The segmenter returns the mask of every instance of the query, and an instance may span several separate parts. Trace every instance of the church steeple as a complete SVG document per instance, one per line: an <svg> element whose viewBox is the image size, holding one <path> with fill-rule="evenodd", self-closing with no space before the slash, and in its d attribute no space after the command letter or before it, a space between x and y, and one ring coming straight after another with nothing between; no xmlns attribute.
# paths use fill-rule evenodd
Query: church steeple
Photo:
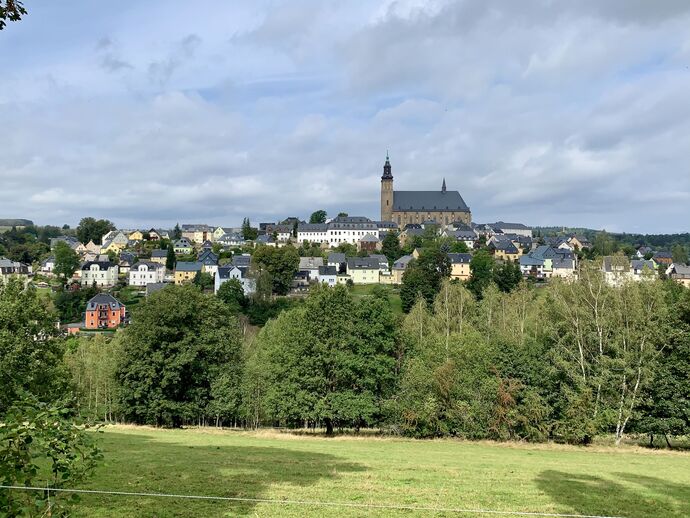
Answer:
<svg viewBox="0 0 690 518"><path fill-rule="evenodd" d="M442 193L446 193L446 185L445 178L443 178L442 187L441 191Z"/></svg>
<svg viewBox="0 0 690 518"><path fill-rule="evenodd" d="M381 178L383 180L392 180L393 178L391 164L390 164L388 152L387 151L386 160L383 169L383 174Z"/></svg>

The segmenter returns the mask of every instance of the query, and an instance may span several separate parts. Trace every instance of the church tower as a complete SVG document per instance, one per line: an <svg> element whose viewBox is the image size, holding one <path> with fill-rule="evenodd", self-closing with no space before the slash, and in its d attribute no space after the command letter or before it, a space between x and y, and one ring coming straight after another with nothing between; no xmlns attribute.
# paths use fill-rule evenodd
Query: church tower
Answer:
<svg viewBox="0 0 690 518"><path fill-rule="evenodd" d="M393 178L388 153L387 154L385 163L383 169L383 174L381 178L381 221L392 221L393 203Z"/></svg>

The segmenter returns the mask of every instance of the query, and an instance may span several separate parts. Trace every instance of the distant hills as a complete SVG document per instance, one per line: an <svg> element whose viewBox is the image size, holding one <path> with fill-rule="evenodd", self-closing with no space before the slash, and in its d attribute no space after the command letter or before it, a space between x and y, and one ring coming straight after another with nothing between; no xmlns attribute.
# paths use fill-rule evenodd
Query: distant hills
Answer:
<svg viewBox="0 0 690 518"><path fill-rule="evenodd" d="M14 226L19 227L24 227L33 225L33 221L26 219L11 219L0 219L0 227L10 227L10 228Z"/></svg>

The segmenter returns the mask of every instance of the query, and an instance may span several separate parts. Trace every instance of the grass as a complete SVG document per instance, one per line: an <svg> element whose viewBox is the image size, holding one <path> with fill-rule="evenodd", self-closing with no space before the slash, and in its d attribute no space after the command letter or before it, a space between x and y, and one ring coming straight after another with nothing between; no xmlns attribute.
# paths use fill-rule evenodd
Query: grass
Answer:
<svg viewBox="0 0 690 518"><path fill-rule="evenodd" d="M356 284L349 289L354 298L360 297L373 296L373 291L377 286L385 289L388 293L388 299L391 305L393 312L400 315L403 313L402 308L402 302L399 293L399 286L392 286L376 284Z"/></svg>
<svg viewBox="0 0 690 518"><path fill-rule="evenodd" d="M106 458L87 487L134 492L155 492L274 499L368 503L509 511L549 512L634 517L690 517L690 453L646 450L638 447L613 448L604 446L585 449L565 446L474 443L449 440L420 441L386 438L337 437L330 439L279 433L202 430L161 430L131 427L109 427L100 437ZM375 510L261 503L242 503L119 496L85 495L75 515L90 517L158 517L283 516L288 517L325 516L476 516L471 513L432 513L428 511Z"/></svg>

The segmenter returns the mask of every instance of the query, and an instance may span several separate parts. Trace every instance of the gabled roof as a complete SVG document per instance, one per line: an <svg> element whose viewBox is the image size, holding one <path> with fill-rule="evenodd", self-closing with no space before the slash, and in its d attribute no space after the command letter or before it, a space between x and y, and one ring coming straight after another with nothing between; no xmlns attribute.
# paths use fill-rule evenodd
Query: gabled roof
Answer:
<svg viewBox="0 0 690 518"><path fill-rule="evenodd" d="M162 257L167 257L167 250L158 249L154 249L153 251L152 249L151 256L152 258L157 257L164 258Z"/></svg>
<svg viewBox="0 0 690 518"><path fill-rule="evenodd" d="M635 259L631 261L631 268L634 270L643 270L646 268L652 272L656 271L656 269L653 260L639 260Z"/></svg>
<svg viewBox="0 0 690 518"><path fill-rule="evenodd" d="M319 276L336 276L337 274L337 270L335 266L319 266L318 268L318 272Z"/></svg>
<svg viewBox="0 0 690 518"><path fill-rule="evenodd" d="M610 273L614 273L629 272L630 268L630 262L627 258L619 256L607 256L603 258L602 267L604 271Z"/></svg>
<svg viewBox="0 0 690 518"><path fill-rule="evenodd" d="M192 246L191 242L186 238L182 237L174 243L174 248L191 248Z"/></svg>
<svg viewBox="0 0 690 518"><path fill-rule="evenodd" d="M362 242L375 242L373 243L379 242L379 238L371 234L366 234L366 235L362 237L359 241Z"/></svg>
<svg viewBox="0 0 690 518"><path fill-rule="evenodd" d="M362 258L360 257L350 257L347 261L347 269L374 269L379 270L380 266L379 260L377 258L367 257Z"/></svg>
<svg viewBox="0 0 690 518"><path fill-rule="evenodd" d="M251 256L249 255L235 255L232 259L232 264L239 267L244 266L249 266L251 263Z"/></svg>
<svg viewBox="0 0 690 518"><path fill-rule="evenodd" d="M345 263L346 261L346 257L345 253L341 253L333 252L328 255L327 263Z"/></svg>
<svg viewBox="0 0 690 518"><path fill-rule="evenodd" d="M414 211L469 212L469 208L464 201L458 191L394 191L393 196L393 211Z"/></svg>
<svg viewBox="0 0 690 518"><path fill-rule="evenodd" d="M312 269L316 269L320 266L324 265L323 257L300 257L299 264L299 269L301 270Z"/></svg>
<svg viewBox="0 0 690 518"><path fill-rule="evenodd" d="M414 259L412 255L406 255L397 259L394 263L392 268L395 270L402 270L406 269L407 266L410 261Z"/></svg>
<svg viewBox="0 0 690 518"><path fill-rule="evenodd" d="M141 266L147 266L149 270L150 269L162 269L164 266L161 264L156 262L148 261L139 261L137 262L131 266L131 271L136 271Z"/></svg>
<svg viewBox="0 0 690 518"><path fill-rule="evenodd" d="M448 256L452 264L469 264L472 259L472 255L468 253L447 253Z"/></svg>
<svg viewBox="0 0 690 518"><path fill-rule="evenodd" d="M225 265L227 266L222 266L218 268L218 275L220 279L227 279L231 278L231 273L235 270L240 273L240 277L243 277L243 273L242 269L237 267L233 265Z"/></svg>
<svg viewBox="0 0 690 518"><path fill-rule="evenodd" d="M203 263L198 261L192 262L188 262L182 261L176 263L175 271L192 272L201 271L203 267Z"/></svg>
<svg viewBox="0 0 690 518"><path fill-rule="evenodd" d="M324 223L313 224L309 223L299 223L298 226L298 232L327 232L328 228L328 225Z"/></svg>
<svg viewBox="0 0 690 518"><path fill-rule="evenodd" d="M98 265L99 270L108 270L109 268L117 266L115 263L103 261L88 261L81 265L81 270L90 270L91 265Z"/></svg>

